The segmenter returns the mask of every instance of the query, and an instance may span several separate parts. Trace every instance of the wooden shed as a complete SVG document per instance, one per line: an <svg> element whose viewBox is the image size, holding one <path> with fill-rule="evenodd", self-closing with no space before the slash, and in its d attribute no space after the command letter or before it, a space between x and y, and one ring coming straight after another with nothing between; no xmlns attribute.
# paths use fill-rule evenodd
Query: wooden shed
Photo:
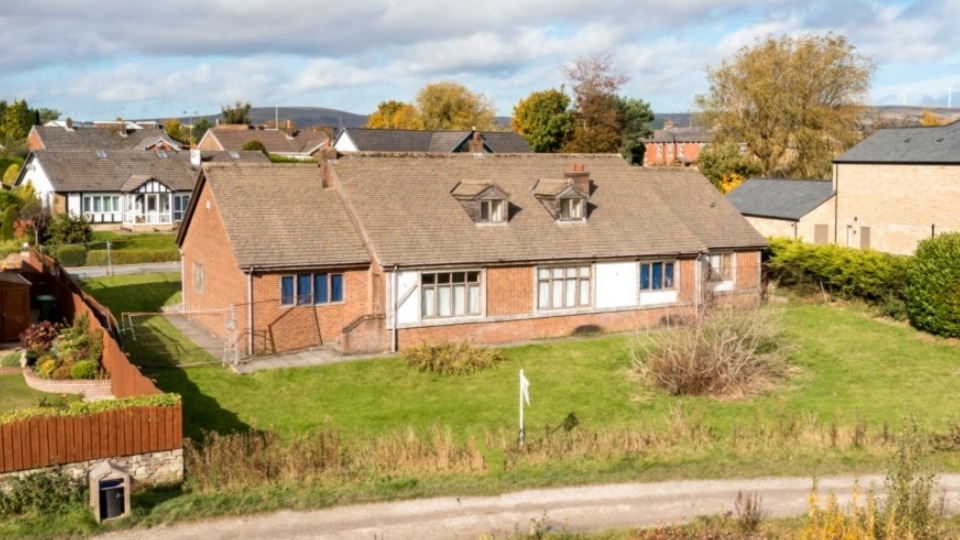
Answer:
<svg viewBox="0 0 960 540"><path fill-rule="evenodd" d="M17 341L20 335L30 324L30 282L17 272L0 272L0 308L2 308L2 318L0 318L0 341L5 342Z"/></svg>

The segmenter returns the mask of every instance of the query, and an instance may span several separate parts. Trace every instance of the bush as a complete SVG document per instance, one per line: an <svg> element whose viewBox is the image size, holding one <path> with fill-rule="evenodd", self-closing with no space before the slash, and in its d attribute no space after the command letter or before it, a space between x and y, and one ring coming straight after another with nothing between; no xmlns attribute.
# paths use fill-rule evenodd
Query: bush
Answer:
<svg viewBox="0 0 960 540"><path fill-rule="evenodd" d="M19 211L17 207L11 205L7 207L2 216L2 225L0 225L0 238L5 241L12 240L14 239L14 224L17 219Z"/></svg>
<svg viewBox="0 0 960 540"><path fill-rule="evenodd" d="M20 334L21 345L34 357L38 357L45 352L50 349L64 325L45 321L33 324Z"/></svg>
<svg viewBox="0 0 960 540"><path fill-rule="evenodd" d="M66 245L59 248L56 257L62 266L69 267L82 266L86 263L87 251L86 247L79 245Z"/></svg>
<svg viewBox="0 0 960 540"><path fill-rule="evenodd" d="M93 235L92 228L84 216L72 216L66 213L61 213L56 215L51 219L44 232L44 239L45 243L58 245L63 244L81 244L91 242Z"/></svg>
<svg viewBox="0 0 960 540"><path fill-rule="evenodd" d="M75 363L70 370L70 378L76 380L93 379L97 378L98 364L90 360L82 360Z"/></svg>
<svg viewBox="0 0 960 540"><path fill-rule="evenodd" d="M960 337L960 232L940 235L920 242L914 256L914 261L908 274L909 292L907 307L911 323L914 327L938 335L952 337Z"/></svg>
<svg viewBox="0 0 960 540"><path fill-rule="evenodd" d="M907 297L907 277L911 263L911 257L892 255L870 250L862 250L830 245L813 245L783 238L772 238L764 255L766 272L769 279L777 281L780 285L806 287L819 291L821 287L846 299L859 299L881 307L887 314L901 318L905 316L904 307Z"/></svg>
<svg viewBox="0 0 960 540"><path fill-rule="evenodd" d="M634 343L633 360L636 368L648 383L673 395L694 395L717 396L744 395L783 375L782 324L778 313L769 308L758 307L747 309L716 308L696 317L685 327L668 328L661 332L648 332L637 337Z"/></svg>
<svg viewBox="0 0 960 540"><path fill-rule="evenodd" d="M52 470L32 474L23 478L13 478L10 483L8 491L0 490L0 515L10 516L33 512L49 516L55 515L66 510L71 506L84 503L85 497L85 486L83 480L76 480L61 472Z"/></svg>
<svg viewBox="0 0 960 540"><path fill-rule="evenodd" d="M421 371L428 371L443 375L463 375L478 372L486 369L505 359L503 355L499 350L472 346L467 342L444 342L436 345L422 344L404 351L402 357L405 362Z"/></svg>
<svg viewBox="0 0 960 540"><path fill-rule="evenodd" d="M112 250L110 254L113 264L135 264L161 262L176 262L180 260L180 254L176 249L158 250L144 250L133 249L129 250ZM108 262L106 249L88 250L85 263L89 266L107 266Z"/></svg>
<svg viewBox="0 0 960 540"><path fill-rule="evenodd" d="M39 377L44 378L52 378L54 373L59 366L58 360L52 357L42 357L37 363L37 367L36 372Z"/></svg>
<svg viewBox="0 0 960 540"><path fill-rule="evenodd" d="M251 140L242 145L241 151L257 151L261 152L265 155L269 155L265 146L261 141L257 140Z"/></svg>

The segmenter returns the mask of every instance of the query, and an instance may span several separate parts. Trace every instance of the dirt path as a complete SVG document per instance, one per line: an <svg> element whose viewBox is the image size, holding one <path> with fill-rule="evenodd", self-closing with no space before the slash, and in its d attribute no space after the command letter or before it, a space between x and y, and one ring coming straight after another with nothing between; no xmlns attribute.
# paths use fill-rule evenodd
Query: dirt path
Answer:
<svg viewBox="0 0 960 540"><path fill-rule="evenodd" d="M632 528L690 521L697 516L732 512L738 491L758 493L762 498L762 507L772 518L804 514L813 480L809 478L768 478L745 480L690 481L592 486L524 491L491 497L453 497L345 506L313 511L287 511L118 532L100 537L106 539L189 539L318 538L351 539L361 538L416 539L477 538L484 534L501 536L530 531L531 524L574 532ZM820 492L824 497L833 490L844 505L848 501L855 477L831 477L819 479ZM949 512L958 512L957 500L960 493L960 474L939 476L940 484L946 492ZM860 486L881 485L884 479L879 476L861 476Z"/></svg>

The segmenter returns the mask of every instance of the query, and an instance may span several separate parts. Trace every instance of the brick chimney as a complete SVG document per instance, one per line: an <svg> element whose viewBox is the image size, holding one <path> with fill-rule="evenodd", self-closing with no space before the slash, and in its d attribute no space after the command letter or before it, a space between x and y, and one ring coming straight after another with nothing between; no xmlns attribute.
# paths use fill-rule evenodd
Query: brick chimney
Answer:
<svg viewBox="0 0 960 540"><path fill-rule="evenodd" d="M479 132L474 129L471 140L468 142L469 151L473 153L484 153L483 144L484 144L480 136L480 132Z"/></svg>
<svg viewBox="0 0 960 540"><path fill-rule="evenodd" d="M72 118L68 117L65 121L65 127L68 131L69 130L73 129L73 123Z"/></svg>
<svg viewBox="0 0 960 540"><path fill-rule="evenodd" d="M664 129L673 129L674 125L672 118L665 120L664 125Z"/></svg>
<svg viewBox="0 0 960 540"><path fill-rule="evenodd" d="M330 164L330 162L337 158L337 150L331 147L323 147L318 153L319 164L320 172L321 184L324 189L334 187L335 181Z"/></svg>
<svg viewBox="0 0 960 540"><path fill-rule="evenodd" d="M201 152L195 145L191 145L190 150L190 161L192 169L200 169L202 159Z"/></svg>
<svg viewBox="0 0 960 540"><path fill-rule="evenodd" d="M575 187L590 196L592 184L590 178L590 174L584 170L584 163L572 163L569 171L564 172L564 177L570 180Z"/></svg>

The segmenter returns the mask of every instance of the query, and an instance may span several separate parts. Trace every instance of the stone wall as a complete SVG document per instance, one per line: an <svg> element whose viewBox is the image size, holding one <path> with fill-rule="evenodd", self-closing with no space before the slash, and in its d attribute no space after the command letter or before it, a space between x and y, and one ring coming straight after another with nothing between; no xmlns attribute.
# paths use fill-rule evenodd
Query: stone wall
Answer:
<svg viewBox="0 0 960 540"><path fill-rule="evenodd" d="M141 484L171 484L183 481L184 472L183 449L157 452L144 454L72 463L55 467L50 467L0 474L0 489L5 489L12 478L21 478L42 471L60 470L74 478L87 480L89 472L96 466L105 461L110 461L130 473L134 485Z"/></svg>

